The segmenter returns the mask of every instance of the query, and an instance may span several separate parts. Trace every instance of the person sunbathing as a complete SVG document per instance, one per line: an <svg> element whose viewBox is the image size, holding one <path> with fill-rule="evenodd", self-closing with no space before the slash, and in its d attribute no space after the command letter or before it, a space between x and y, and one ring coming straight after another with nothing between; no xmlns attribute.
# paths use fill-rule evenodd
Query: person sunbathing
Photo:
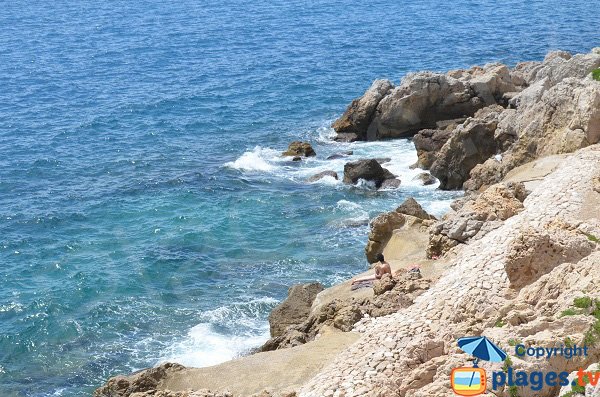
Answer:
<svg viewBox="0 0 600 397"><path fill-rule="evenodd" d="M385 260L384 255L381 253L377 255L378 263L374 266L375 273L374 275L366 276L358 278L353 280L352 283L353 284L361 282L373 280L377 280L382 278L384 274L389 274L392 276L391 268L389 264Z"/></svg>

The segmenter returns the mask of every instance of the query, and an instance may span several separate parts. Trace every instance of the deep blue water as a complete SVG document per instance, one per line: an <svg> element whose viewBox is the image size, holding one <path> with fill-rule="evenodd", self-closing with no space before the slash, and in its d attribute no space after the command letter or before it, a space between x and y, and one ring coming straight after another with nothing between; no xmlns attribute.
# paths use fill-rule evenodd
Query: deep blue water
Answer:
<svg viewBox="0 0 600 397"><path fill-rule="evenodd" d="M452 195L411 184L409 166L417 157L408 141L346 145L330 143L328 124L376 78L387 77L397 82L406 72L427 69L440 71L493 61L540 60L550 48L584 52L598 44L598 18L589 1L369 1L242 1L238 0L103 2L88 1L26 2L18 0L0 6L0 396L86 396L109 376L151 366L168 359L199 366L221 362L261 343L268 335L266 316L292 284L312 280L330 284L366 268L363 251L367 231L366 220L413 194L431 211L442 213ZM326 155L353 148L355 158L387 155L394 158L390 167L405 181L399 191L378 192L331 183L306 184L303 179L321 169L342 170L343 161L325 162ZM300 165L280 161L277 153L296 137L313 142L319 157Z"/></svg>

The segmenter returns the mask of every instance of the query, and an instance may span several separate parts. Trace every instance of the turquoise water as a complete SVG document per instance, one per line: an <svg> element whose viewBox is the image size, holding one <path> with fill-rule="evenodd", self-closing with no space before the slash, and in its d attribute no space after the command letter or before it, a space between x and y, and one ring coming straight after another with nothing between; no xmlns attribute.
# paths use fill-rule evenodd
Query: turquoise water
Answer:
<svg viewBox="0 0 600 397"><path fill-rule="evenodd" d="M527 59L541 59L550 48L585 52L598 43L597 17L587 1L516 2L371 1L368 5L349 1L265 1L93 2L85 0L44 3L14 1L0 6L0 357L0 396L85 396L111 375L128 372L169 360L200 366L221 362L260 344L268 335L267 312L284 297L289 285L316 279L329 285L366 268L363 251L369 218L400 203L406 196L415 196L428 210L441 214L454 194L420 187L409 181L416 171L407 168L417 158L409 141L337 145L329 140L331 121L376 78L387 77L397 82L405 73L422 69L443 70L496 60L511 63ZM303 179L322 169L342 170L344 161L326 161L327 154L354 149L354 158L392 156L391 170L402 176L403 186L399 191L375 192L365 187L348 187L330 180L308 185ZM277 155L296 137L313 142L319 157L300 164L283 162Z"/></svg>

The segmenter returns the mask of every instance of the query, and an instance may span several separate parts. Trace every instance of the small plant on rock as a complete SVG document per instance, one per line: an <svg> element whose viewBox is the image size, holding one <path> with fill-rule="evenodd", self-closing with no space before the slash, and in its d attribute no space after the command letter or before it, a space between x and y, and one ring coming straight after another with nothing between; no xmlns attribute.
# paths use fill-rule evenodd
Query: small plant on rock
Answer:
<svg viewBox="0 0 600 397"><path fill-rule="evenodd" d="M592 71L592 78L597 81L600 81L600 68L598 68Z"/></svg>

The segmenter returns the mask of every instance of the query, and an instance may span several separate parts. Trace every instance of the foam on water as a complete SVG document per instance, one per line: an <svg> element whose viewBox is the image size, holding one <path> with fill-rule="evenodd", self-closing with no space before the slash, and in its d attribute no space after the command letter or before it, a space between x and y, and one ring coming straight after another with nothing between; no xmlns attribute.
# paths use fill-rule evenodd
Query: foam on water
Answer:
<svg viewBox="0 0 600 397"><path fill-rule="evenodd" d="M270 337L269 325L265 318L265 314L279 302L269 297L259 298L229 306L223 306L206 312L201 315L201 322L190 329L187 335L182 339L169 346L157 364L164 362L175 362L194 367L204 367L218 364L230 360L250 351L265 342Z"/></svg>

